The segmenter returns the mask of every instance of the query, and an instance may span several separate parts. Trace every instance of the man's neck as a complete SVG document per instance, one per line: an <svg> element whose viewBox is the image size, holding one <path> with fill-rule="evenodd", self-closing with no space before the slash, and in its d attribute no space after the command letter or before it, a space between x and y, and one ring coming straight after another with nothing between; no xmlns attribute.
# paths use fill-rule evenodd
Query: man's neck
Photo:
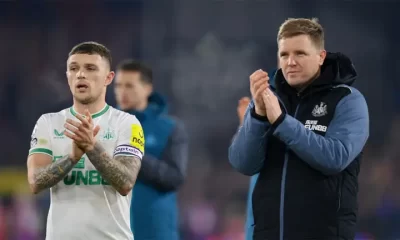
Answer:
<svg viewBox="0 0 400 240"><path fill-rule="evenodd" d="M74 101L73 108L76 113L83 115L85 114L85 110L88 109L91 115L95 114L103 110L106 105L106 104L105 100L101 101L100 101L88 104L82 104L78 102Z"/></svg>
<svg viewBox="0 0 400 240"><path fill-rule="evenodd" d="M136 105L131 107L128 111L135 111L140 112L144 111L147 107L148 105L148 101L144 101L142 102L141 102Z"/></svg>

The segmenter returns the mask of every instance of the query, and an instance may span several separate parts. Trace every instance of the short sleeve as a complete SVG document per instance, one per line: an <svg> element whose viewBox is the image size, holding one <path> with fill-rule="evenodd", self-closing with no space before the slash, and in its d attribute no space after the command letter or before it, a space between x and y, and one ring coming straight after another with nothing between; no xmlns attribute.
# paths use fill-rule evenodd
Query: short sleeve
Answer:
<svg viewBox="0 0 400 240"><path fill-rule="evenodd" d="M49 125L46 120L44 116L42 115L37 121L32 133L30 146L29 155L39 153L46 154L52 156L53 154L51 145L51 141L49 131Z"/></svg>
<svg viewBox="0 0 400 240"><path fill-rule="evenodd" d="M142 160L144 153L144 145L145 141L142 127L140 123L134 115L128 115L119 125L117 145L116 149L114 151L114 156L134 156L138 157Z"/></svg>

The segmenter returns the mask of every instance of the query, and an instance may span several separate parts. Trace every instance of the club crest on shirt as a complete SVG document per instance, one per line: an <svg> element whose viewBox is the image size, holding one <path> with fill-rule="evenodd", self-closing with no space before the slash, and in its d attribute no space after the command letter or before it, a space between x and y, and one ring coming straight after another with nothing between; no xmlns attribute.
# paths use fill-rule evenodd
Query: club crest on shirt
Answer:
<svg viewBox="0 0 400 240"><path fill-rule="evenodd" d="M312 115L315 117L321 117L326 115L327 113L328 115L327 109L327 105L323 102L319 103L321 104L315 106L312 112Z"/></svg>
<svg viewBox="0 0 400 240"><path fill-rule="evenodd" d="M110 128L105 129L99 136L99 139L105 141L111 140L115 139L116 135L114 130Z"/></svg>

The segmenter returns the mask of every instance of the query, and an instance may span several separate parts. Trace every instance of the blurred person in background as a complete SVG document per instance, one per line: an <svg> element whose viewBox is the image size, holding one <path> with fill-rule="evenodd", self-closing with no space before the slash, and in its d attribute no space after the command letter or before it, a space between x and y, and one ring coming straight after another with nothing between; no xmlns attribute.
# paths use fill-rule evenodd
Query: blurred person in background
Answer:
<svg viewBox="0 0 400 240"><path fill-rule="evenodd" d="M237 112L239 120L239 122L240 126L238 127L242 126L243 123L246 110L251 100L249 97L243 97L239 100L237 108Z"/></svg>
<svg viewBox="0 0 400 240"><path fill-rule="evenodd" d="M145 147L145 154L141 169L138 176L138 181L133 191L131 214L131 227L137 240L175 240L179 239L179 231L177 191L184 181L187 169L188 155L188 137L183 123L178 119L168 115L167 103L161 95L153 90L153 74L151 68L140 62L132 60L126 60L118 64L114 89L118 107L122 110L136 116L142 124L146 140Z"/></svg>
<svg viewBox="0 0 400 240"><path fill-rule="evenodd" d="M51 240L92 239L101 240L110 239L133 240L133 236L130 230L129 214L132 189L135 183L141 164L144 147L143 131L139 121L133 116L109 106L105 100L107 86L112 82L115 74L111 69L111 53L105 46L94 42L84 42L73 47L68 56L66 73L70 89L73 96L73 106L56 113L43 114L38 120L33 130L27 165L28 169L28 179L31 191L35 194L49 188L51 193L51 202L47 220L46 239Z"/></svg>
<svg viewBox="0 0 400 240"><path fill-rule="evenodd" d="M350 59L341 53L327 53L324 49L324 34L322 26L314 19L300 19L287 19L280 27L277 39L278 45L279 69L275 76L275 87L270 86L268 74L262 70L255 71L250 77L250 87L252 99L243 123L229 149L229 159L232 166L240 172L249 176L259 173L252 197L254 221L254 230L253 239L322 239L327 240L354 239L358 205L357 198L361 153L369 135L369 117L367 104L362 94L351 86L356 79L357 74Z"/></svg>

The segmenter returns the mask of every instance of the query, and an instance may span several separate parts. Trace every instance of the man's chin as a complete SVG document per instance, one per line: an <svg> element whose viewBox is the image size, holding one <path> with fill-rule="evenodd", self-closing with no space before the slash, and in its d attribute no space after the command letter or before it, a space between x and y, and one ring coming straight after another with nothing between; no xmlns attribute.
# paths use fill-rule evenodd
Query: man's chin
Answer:
<svg viewBox="0 0 400 240"><path fill-rule="evenodd" d="M94 102L94 98L93 98L89 96L84 97L82 96L74 96L75 101L76 101L81 104L86 104L84 105Z"/></svg>
<svg viewBox="0 0 400 240"><path fill-rule="evenodd" d="M127 111L132 109L129 107L128 106L128 105L123 104L119 104L119 109L123 111Z"/></svg>
<svg viewBox="0 0 400 240"><path fill-rule="evenodd" d="M303 85L307 83L309 81L299 78L301 77L295 77L287 79L288 84L293 87L298 87Z"/></svg>
<svg viewBox="0 0 400 240"><path fill-rule="evenodd" d="M289 78L288 80L287 78L287 83L292 87L296 87L302 84L302 81L300 79L296 78Z"/></svg>

